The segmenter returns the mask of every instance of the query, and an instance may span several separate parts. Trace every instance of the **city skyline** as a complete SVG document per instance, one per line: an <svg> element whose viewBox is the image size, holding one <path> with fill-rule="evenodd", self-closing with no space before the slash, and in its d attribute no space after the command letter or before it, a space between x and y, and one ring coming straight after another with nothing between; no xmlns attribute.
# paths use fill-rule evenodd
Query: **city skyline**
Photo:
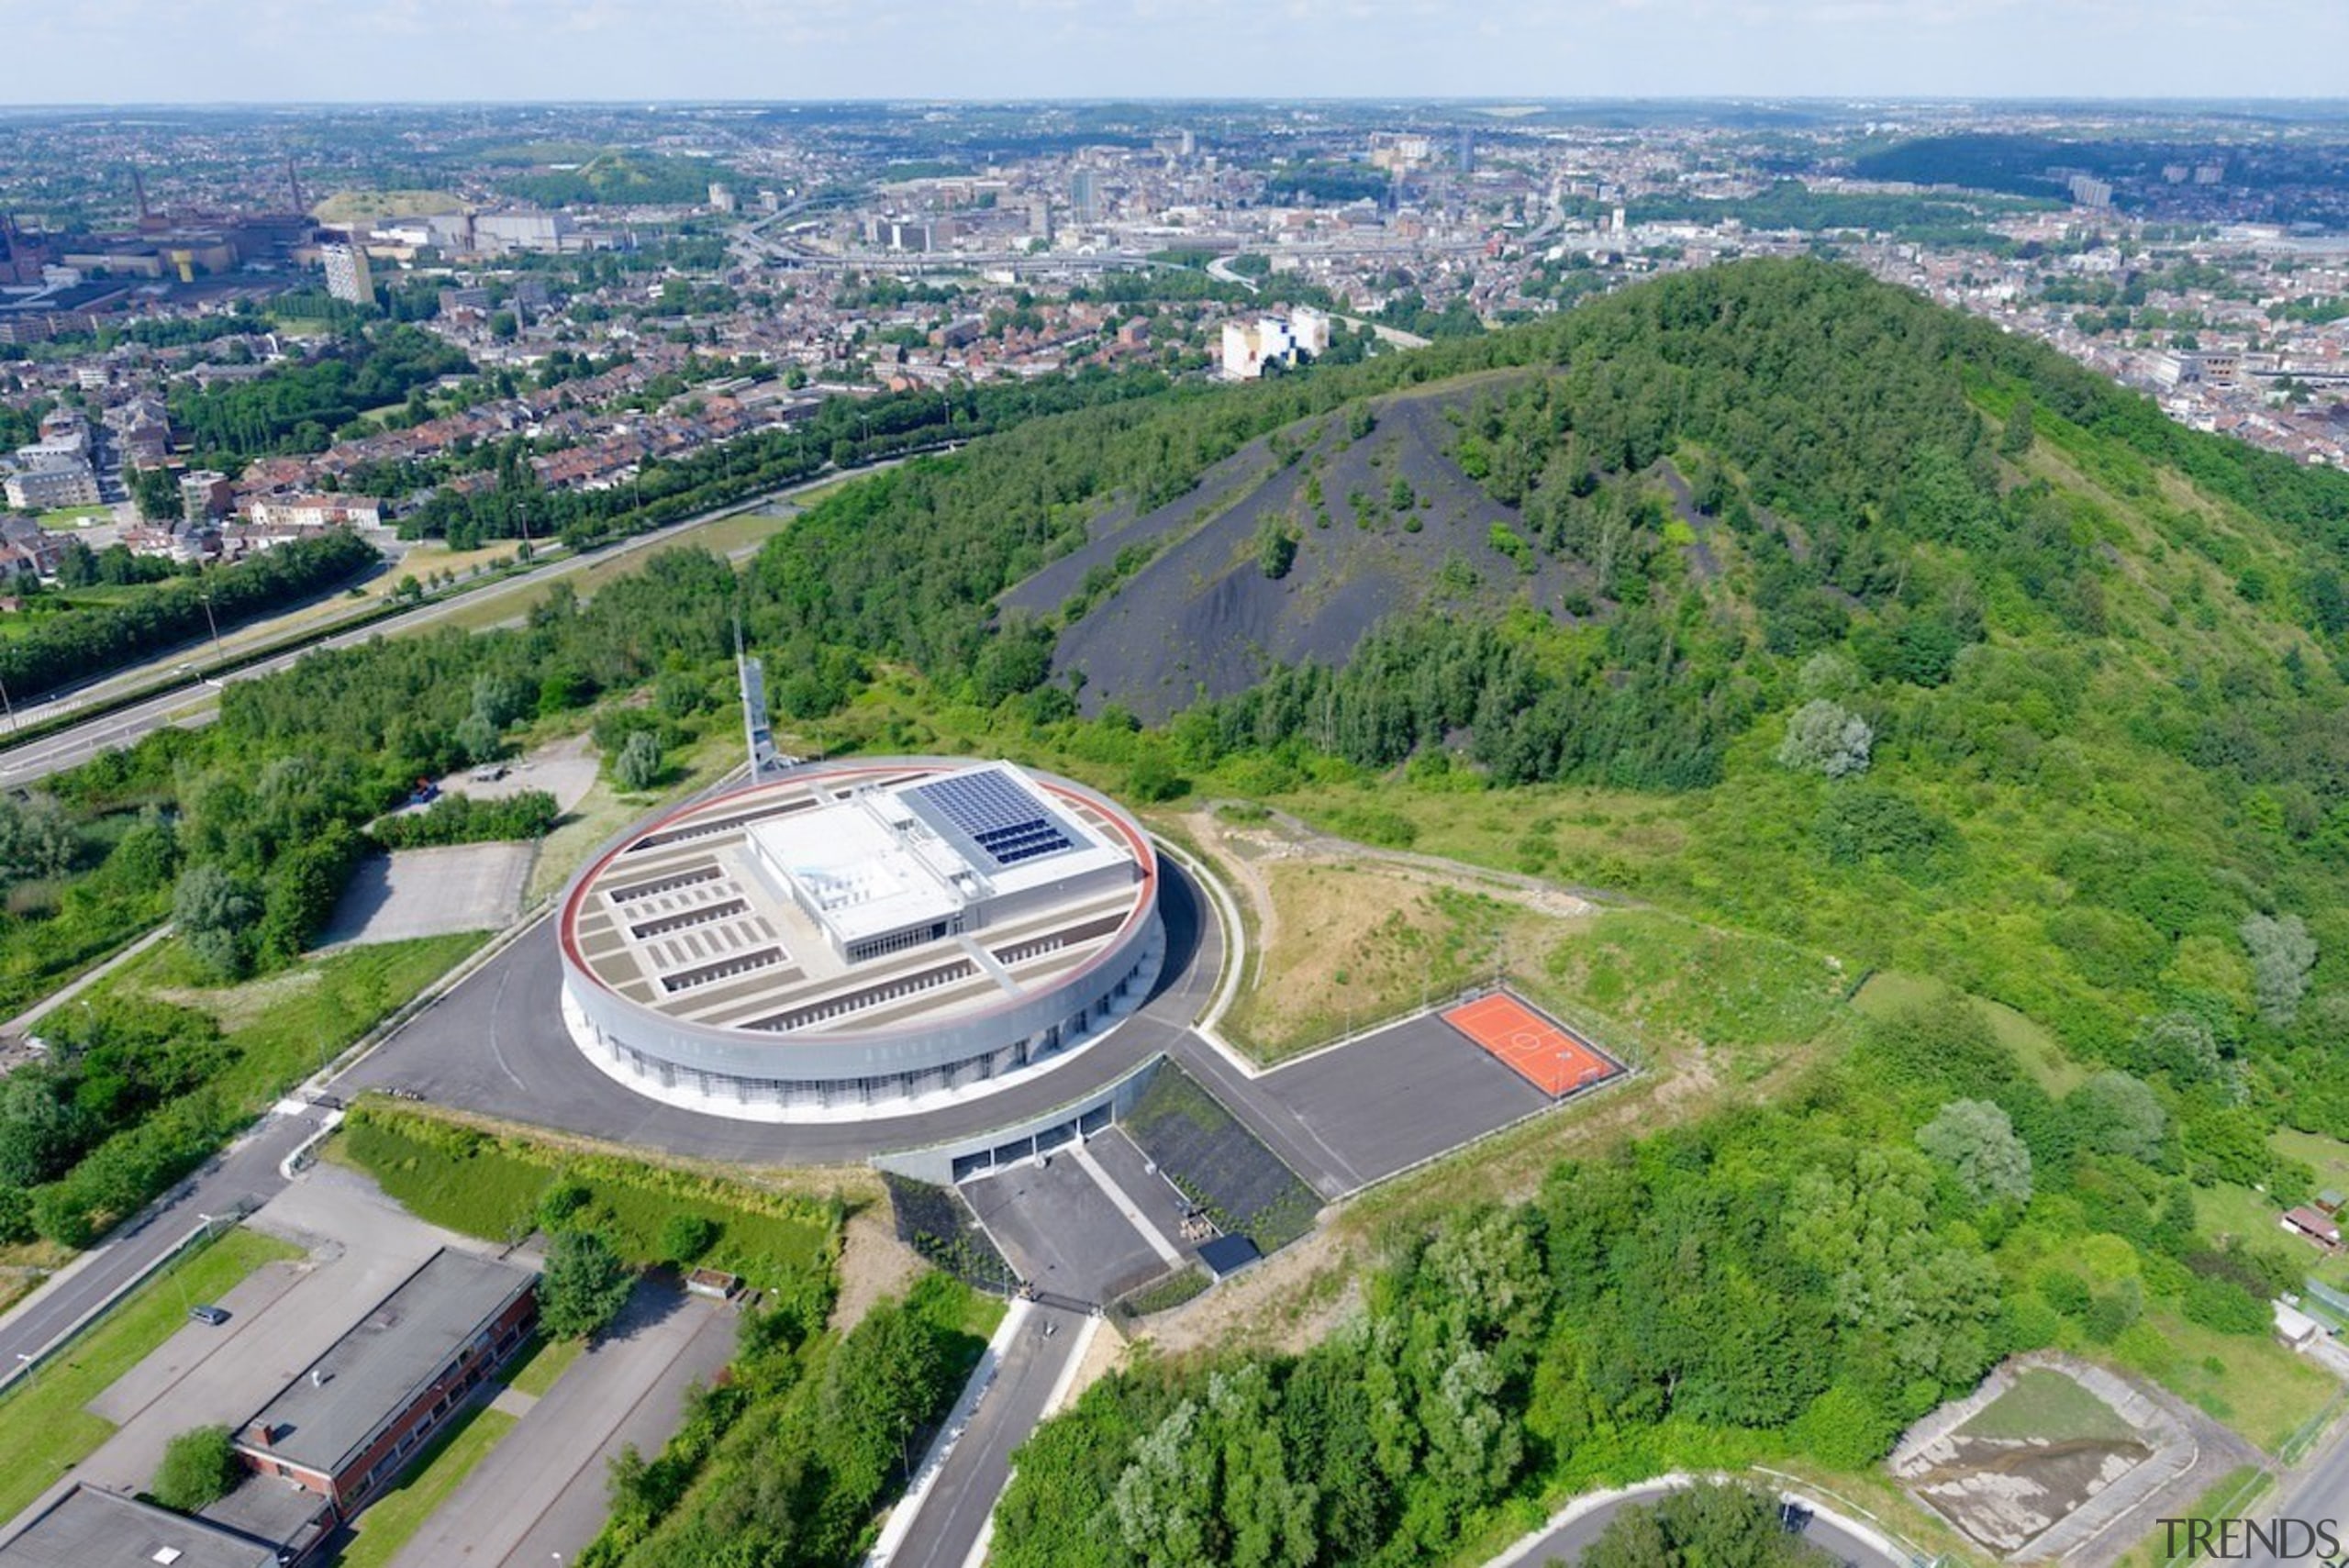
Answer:
<svg viewBox="0 0 2349 1568"><path fill-rule="evenodd" d="M2318 98L2340 95L2336 62L2349 39L2349 15L2257 0L2217 11L2195 0L2122 7L2099 0L2028 6L2016 0L1617 0L1561 10L1524 2L1490 6L1469 17L1427 0L1297 0L1272 8L1213 0L1177 8L1160 0L1031 0L956 6L931 0L806 0L782 11L746 0L704 0L687 8L631 0L570 6L545 0L364 0L326 10L276 1L234 12L106 0L68 11L5 0L11 33L45 69L0 95L7 106L138 103L828 100L912 97L958 100L1249 97Z"/></svg>

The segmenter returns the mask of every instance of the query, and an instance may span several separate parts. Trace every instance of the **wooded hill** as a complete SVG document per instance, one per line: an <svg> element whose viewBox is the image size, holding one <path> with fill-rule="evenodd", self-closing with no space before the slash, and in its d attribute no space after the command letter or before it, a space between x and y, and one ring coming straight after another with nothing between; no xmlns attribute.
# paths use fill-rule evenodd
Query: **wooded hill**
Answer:
<svg viewBox="0 0 2349 1568"><path fill-rule="evenodd" d="M2216 1044L2208 1074L2292 1126L2349 1133L2349 1074L2319 1018L2349 1024L2342 851L2349 849L2348 477L2185 428L2055 353L1837 265L1767 260L1662 279L1530 327L1244 389L1126 402L1047 419L847 490L769 545L751 571L753 614L797 651L785 669L901 661L951 694L1061 734L1079 706L1171 714L1163 728L1089 746L1133 761L1142 795L1196 778L1259 796L1297 787L1331 760L1442 787L1564 784L1653 792L1672 833L1626 835L1598 862L1570 864L1530 805L1517 859L1873 963L1935 975L2021 1008L2083 1058L2143 1068L2162 1052L2147 1020L2194 1012ZM814 717L846 694L813 675L785 682L787 706ZM2245 939L2254 918L2304 931L2314 958ZM2256 1183L2271 1162L2243 1144L2231 1179Z"/></svg>

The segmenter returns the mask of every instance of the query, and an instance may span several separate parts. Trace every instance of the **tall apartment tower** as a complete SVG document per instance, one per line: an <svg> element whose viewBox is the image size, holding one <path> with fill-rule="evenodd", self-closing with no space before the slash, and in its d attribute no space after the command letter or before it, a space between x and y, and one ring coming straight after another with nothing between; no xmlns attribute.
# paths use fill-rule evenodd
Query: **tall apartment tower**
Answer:
<svg viewBox="0 0 2349 1568"><path fill-rule="evenodd" d="M372 306L375 301L368 262L363 248L353 234L339 233L321 237L319 248L326 272L328 294L335 299Z"/></svg>
<svg viewBox="0 0 2349 1568"><path fill-rule="evenodd" d="M1100 214L1098 182L1097 174L1089 170L1078 170L1073 174L1070 183L1070 195L1074 219L1080 225L1089 225L1098 221Z"/></svg>

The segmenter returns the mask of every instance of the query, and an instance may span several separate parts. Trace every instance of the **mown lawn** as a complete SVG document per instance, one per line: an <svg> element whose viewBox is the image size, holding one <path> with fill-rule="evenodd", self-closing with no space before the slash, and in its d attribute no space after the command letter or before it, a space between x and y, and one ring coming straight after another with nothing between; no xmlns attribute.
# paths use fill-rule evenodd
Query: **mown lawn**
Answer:
<svg viewBox="0 0 2349 1568"><path fill-rule="evenodd" d="M477 1403L445 1427L398 1482L372 1503L358 1516L350 1544L334 1559L338 1568L379 1568L392 1561L519 1418Z"/></svg>
<svg viewBox="0 0 2349 1568"><path fill-rule="evenodd" d="M215 1300L266 1262L300 1256L298 1249L256 1232L237 1228L153 1277L57 1357L0 1398L0 1519L19 1514L70 1467L94 1451L116 1430L112 1424L83 1408L186 1324L188 1305Z"/></svg>
<svg viewBox="0 0 2349 1568"><path fill-rule="evenodd" d="M2052 1441L2088 1439L2125 1440L2135 1437L2134 1429L2113 1409L2071 1377L2045 1368L2030 1368L2018 1377L2013 1386L1958 1429L1961 1434L1971 1437Z"/></svg>
<svg viewBox="0 0 2349 1568"><path fill-rule="evenodd" d="M420 1135L387 1120L362 1117L328 1145L328 1156L366 1171L401 1205L431 1223L492 1240L518 1239L534 1229L540 1202L558 1182L573 1182L588 1189L590 1198L570 1223L601 1229L623 1256L639 1264L661 1261L662 1229L677 1214L698 1214L718 1225L718 1239L700 1261L771 1289L819 1273L829 1265L834 1229L808 1212L762 1212L759 1196L743 1188L732 1200L722 1184L663 1180L670 1173L607 1160L569 1158L560 1149L479 1137L459 1154L442 1139Z"/></svg>

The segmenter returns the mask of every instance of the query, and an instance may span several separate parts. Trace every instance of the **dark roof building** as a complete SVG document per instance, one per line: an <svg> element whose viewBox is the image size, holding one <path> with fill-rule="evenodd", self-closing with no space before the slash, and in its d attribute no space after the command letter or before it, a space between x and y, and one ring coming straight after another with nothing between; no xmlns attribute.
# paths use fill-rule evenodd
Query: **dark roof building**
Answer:
<svg viewBox="0 0 2349 1568"><path fill-rule="evenodd" d="M2342 1235L2339 1226L2327 1216L2310 1207L2300 1206L2290 1209L2282 1217L2282 1227L2287 1229L2296 1231L2327 1247L2336 1247L2341 1244Z"/></svg>
<svg viewBox="0 0 2349 1568"><path fill-rule="evenodd" d="M243 1427L237 1446L257 1471L294 1481L349 1511L397 1473L429 1433L521 1344L536 1317L535 1273L467 1253L445 1250L435 1253Z"/></svg>
<svg viewBox="0 0 2349 1568"><path fill-rule="evenodd" d="M0 1568L277 1568L278 1551L211 1524L87 1485L75 1487L0 1550Z"/></svg>

